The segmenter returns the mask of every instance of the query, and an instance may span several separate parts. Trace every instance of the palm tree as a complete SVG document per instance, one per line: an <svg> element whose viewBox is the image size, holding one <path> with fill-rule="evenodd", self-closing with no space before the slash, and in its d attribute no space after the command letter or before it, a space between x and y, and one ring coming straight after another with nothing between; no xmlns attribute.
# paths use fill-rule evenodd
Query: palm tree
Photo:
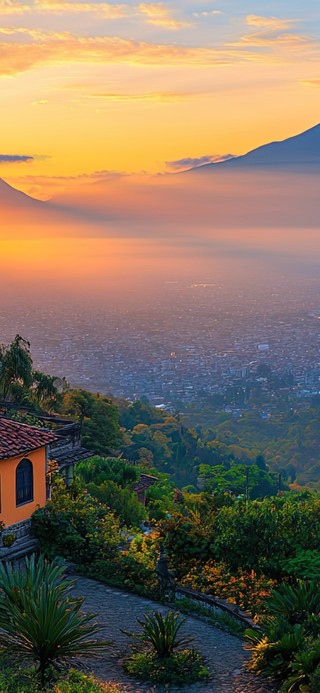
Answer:
<svg viewBox="0 0 320 693"><path fill-rule="evenodd" d="M109 644L93 638L100 629L92 614L84 614L80 611L83 600L70 598L70 590L74 583L63 578L63 566L56 563L49 564L42 557L37 561L34 557L27 561L24 572L15 571L9 566L0 565L0 647L9 657L22 661L29 661L36 664L41 686L44 687L50 667L58 668L76 658L87 656L96 656Z"/></svg>

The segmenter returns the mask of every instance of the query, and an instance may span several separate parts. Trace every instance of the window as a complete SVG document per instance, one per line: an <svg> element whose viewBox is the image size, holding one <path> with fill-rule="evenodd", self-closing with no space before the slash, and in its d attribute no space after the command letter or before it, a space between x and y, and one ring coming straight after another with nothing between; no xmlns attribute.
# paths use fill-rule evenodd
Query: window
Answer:
<svg viewBox="0 0 320 693"><path fill-rule="evenodd" d="M30 460L24 458L18 465L16 469L16 506L31 502L33 501L33 466Z"/></svg>

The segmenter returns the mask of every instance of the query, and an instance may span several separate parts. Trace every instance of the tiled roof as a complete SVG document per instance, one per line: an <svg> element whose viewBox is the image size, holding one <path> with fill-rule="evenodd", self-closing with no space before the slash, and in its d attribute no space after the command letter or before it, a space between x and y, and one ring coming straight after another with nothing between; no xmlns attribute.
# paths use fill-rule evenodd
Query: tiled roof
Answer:
<svg viewBox="0 0 320 693"><path fill-rule="evenodd" d="M147 489L158 481L158 478L151 476L152 475L141 474L141 476L139 480L135 483L131 490L135 492L138 492L147 490Z"/></svg>
<svg viewBox="0 0 320 693"><path fill-rule="evenodd" d="M93 456L94 453L85 449L81 447L77 447L72 450L65 450L59 453L59 452L55 453L54 450L49 453L49 458L50 457L58 463L60 469L66 466L76 464L81 461L83 461Z"/></svg>
<svg viewBox="0 0 320 693"><path fill-rule="evenodd" d="M3 418L0 418L0 459L5 459L23 454L39 448L52 442L57 440L57 436L53 433L45 430L33 427Z"/></svg>

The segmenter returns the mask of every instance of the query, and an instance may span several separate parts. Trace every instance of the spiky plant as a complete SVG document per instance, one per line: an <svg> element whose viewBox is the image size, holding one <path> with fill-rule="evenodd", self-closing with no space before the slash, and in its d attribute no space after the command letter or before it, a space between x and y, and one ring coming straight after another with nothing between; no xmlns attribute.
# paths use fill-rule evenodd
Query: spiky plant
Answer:
<svg viewBox="0 0 320 693"><path fill-rule="evenodd" d="M193 638L186 636L177 637L179 632L186 619L181 617L170 610L164 616L160 611L156 611L151 614L144 614L144 620L137 619L137 621L142 628L142 633L125 633L128 635L140 641L141 644L151 650L160 659L170 656L176 648L189 645Z"/></svg>
<svg viewBox="0 0 320 693"><path fill-rule="evenodd" d="M44 686L50 667L56 667L83 656L96 656L108 643L92 638L100 629L92 614L84 614L80 611L83 600L70 599L69 592L73 584L73 581L62 579L63 568L57 564L50 564L40 558L38 562L34 558L26 562L26 570L18 573L8 566L0 566L0 648L12 658L36 664L41 686Z"/></svg>

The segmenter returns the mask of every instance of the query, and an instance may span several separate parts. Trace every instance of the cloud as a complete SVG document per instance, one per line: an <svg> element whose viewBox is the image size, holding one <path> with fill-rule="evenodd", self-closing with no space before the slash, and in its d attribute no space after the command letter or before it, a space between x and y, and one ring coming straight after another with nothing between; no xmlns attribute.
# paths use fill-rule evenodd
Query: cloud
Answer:
<svg viewBox="0 0 320 693"><path fill-rule="evenodd" d="M311 79L307 80L304 80L300 83L306 86L316 87L320 87L320 79Z"/></svg>
<svg viewBox="0 0 320 693"><path fill-rule="evenodd" d="M189 93L160 92L138 93L113 93L96 93L88 94L87 97L119 102L124 101L139 101L158 102L169 103L182 101L195 96L199 97L199 94Z"/></svg>
<svg viewBox="0 0 320 693"><path fill-rule="evenodd" d="M231 47L239 48L244 47L248 49L262 49L269 48L271 53L278 54L279 58L285 50L287 58L295 54L308 53L312 56L316 57L319 53L319 44L315 39L301 33L289 31L289 20L279 20L275 18L256 17L255 15L251 15L248 23L248 16L246 22L252 26L259 27L259 31L254 31L241 36L239 40L227 44Z"/></svg>
<svg viewBox="0 0 320 693"><path fill-rule="evenodd" d="M146 23L167 29L176 30L190 26L189 22L178 20L173 17L171 8L161 3L139 3L138 8L139 12L146 17Z"/></svg>
<svg viewBox="0 0 320 693"><path fill-rule="evenodd" d="M152 66L165 65L202 67L203 66L223 66L249 62L263 63L267 61L277 63L283 60L294 59L303 52L311 58L317 58L319 54L319 44L305 36L290 33L277 35L270 29L253 33L243 37L235 43L231 43L216 47L208 46L191 46L175 43L154 43L112 36L99 36L75 35L67 31L59 32L44 31L22 27L14 28L1 26L0 33L4 38L0 43L0 76L17 74L46 65L74 63L101 64L123 64ZM268 54L264 49L268 47Z"/></svg>
<svg viewBox="0 0 320 693"><path fill-rule="evenodd" d="M69 2L48 0L47 2L44 0L36 0L35 5L35 10L41 13L58 14L64 14L90 13L106 19L117 19L125 17L127 13L127 6L122 4L115 5L108 3L101 3Z"/></svg>
<svg viewBox="0 0 320 693"><path fill-rule="evenodd" d="M239 42L233 43L229 45L238 46L245 45L255 47L285 47L289 49L305 50L317 46L316 42L309 37L298 33L292 33L276 34L272 31L266 30L242 36Z"/></svg>
<svg viewBox="0 0 320 693"><path fill-rule="evenodd" d="M210 10L199 12L193 12L192 15L197 18L214 16L215 15L220 15L224 14L221 10L215 9L214 10Z"/></svg>
<svg viewBox="0 0 320 693"><path fill-rule="evenodd" d="M268 28L274 30L285 30L290 28L294 24L299 20L291 19L282 19L275 17L267 17L255 15L247 15L246 20L247 24L259 28Z"/></svg>
<svg viewBox="0 0 320 693"><path fill-rule="evenodd" d="M67 2L56 0L34 0L34 2L19 2L16 0L0 0L0 15L5 15L44 14L59 15L85 13L91 13L101 18L112 19L117 19L126 16L127 6L123 4L98 3L82 2Z"/></svg>
<svg viewBox="0 0 320 693"><path fill-rule="evenodd" d="M0 34L25 35L28 40L24 42L10 41L0 43L0 75L11 75L23 72L46 64L65 63L115 64L123 63L141 65L160 65L158 63L176 65L224 65L230 63L231 58L221 50L208 48L180 46L175 44L161 44L135 41L118 37L99 37L76 36L68 32L59 33L41 32L24 28L8 29L1 27ZM34 39L31 43L29 38Z"/></svg>
<svg viewBox="0 0 320 693"><path fill-rule="evenodd" d="M168 168L175 171L187 169L194 168L207 164L218 163L234 158L235 155L231 154L220 155L219 153L214 155L205 155L201 157L188 157L173 161L169 161L165 162Z"/></svg>
<svg viewBox="0 0 320 693"><path fill-rule="evenodd" d="M19 163L26 163L34 161L35 157L30 155L14 155L0 154L0 164Z"/></svg>

